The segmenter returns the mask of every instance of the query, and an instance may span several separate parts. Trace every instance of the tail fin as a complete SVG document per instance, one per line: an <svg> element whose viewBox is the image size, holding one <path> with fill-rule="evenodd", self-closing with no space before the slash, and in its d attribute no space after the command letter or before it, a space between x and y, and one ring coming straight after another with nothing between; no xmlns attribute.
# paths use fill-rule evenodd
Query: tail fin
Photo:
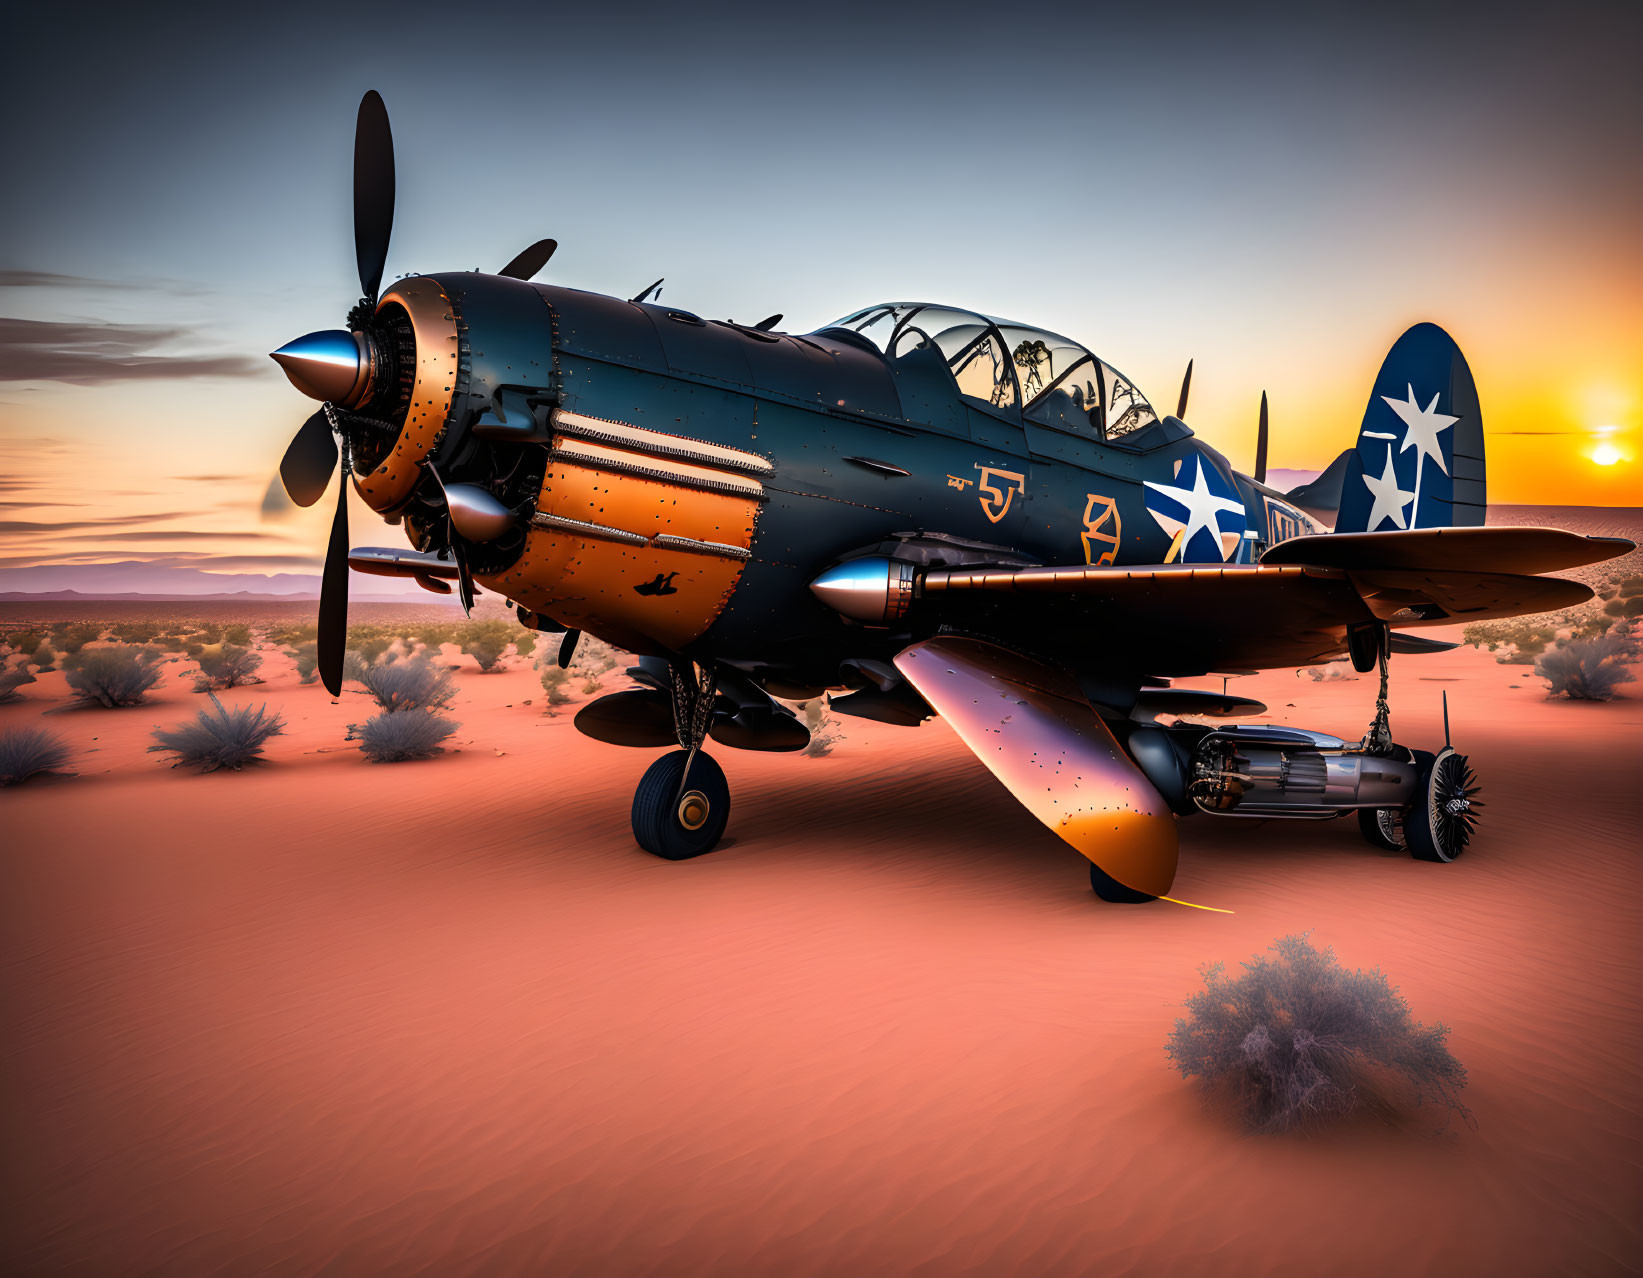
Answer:
<svg viewBox="0 0 1643 1278"><path fill-rule="evenodd" d="M1456 342L1439 326L1423 322L1407 330L1392 347L1377 376L1343 482L1336 532L1481 525L1485 522L1486 491L1484 445L1479 401L1471 372Z"/></svg>

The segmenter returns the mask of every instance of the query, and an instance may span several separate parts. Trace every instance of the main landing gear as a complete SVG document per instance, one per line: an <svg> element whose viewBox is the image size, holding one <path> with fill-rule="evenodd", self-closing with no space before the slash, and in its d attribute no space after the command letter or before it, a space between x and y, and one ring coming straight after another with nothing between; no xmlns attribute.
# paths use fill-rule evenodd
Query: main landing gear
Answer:
<svg viewBox="0 0 1643 1278"><path fill-rule="evenodd" d="M1464 851L1471 838L1482 803L1475 798L1480 788L1467 756L1454 751L1450 741L1446 692L1443 699L1445 744L1437 754L1412 750L1408 752L1416 766L1412 793L1406 805L1396 808L1361 808L1356 812L1361 834L1371 845L1389 851L1406 851L1415 859L1440 863L1450 863ZM1359 747L1365 754L1388 755L1396 751L1390 736L1388 695L1390 634L1382 625L1370 641L1353 634L1349 645L1355 667L1366 674L1371 664L1365 649L1368 642L1374 643L1373 659L1379 666L1380 683L1375 719Z"/></svg>
<svg viewBox="0 0 1643 1278"><path fill-rule="evenodd" d="M674 665L671 682L675 734L682 748L655 761L644 774L636 790L632 808L632 831L637 842L647 852L668 860L691 859L714 849L725 831L730 805L729 788L720 766L700 749L711 722L717 683L713 671L690 664Z"/></svg>

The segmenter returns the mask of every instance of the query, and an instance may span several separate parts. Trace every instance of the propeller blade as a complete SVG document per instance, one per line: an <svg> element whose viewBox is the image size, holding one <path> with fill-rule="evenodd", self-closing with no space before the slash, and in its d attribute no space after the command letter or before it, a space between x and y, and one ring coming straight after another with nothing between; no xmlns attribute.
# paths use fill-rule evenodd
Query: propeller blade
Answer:
<svg viewBox="0 0 1643 1278"><path fill-rule="evenodd" d="M1179 397L1176 418L1184 420L1188 402L1193 365L1193 360L1189 359L1184 375Z"/></svg>
<svg viewBox="0 0 1643 1278"><path fill-rule="evenodd" d="M378 295L390 242L395 200L395 173L392 135L385 106L379 94L372 89L361 100L356 123L354 162L354 228L357 263L362 294L374 303Z"/></svg>
<svg viewBox="0 0 1643 1278"><path fill-rule="evenodd" d="M346 644L349 542L347 516L347 482L344 476L339 484L338 502L332 525L322 580L318 616L317 663L321 681L332 696L340 696Z"/></svg>
<svg viewBox="0 0 1643 1278"><path fill-rule="evenodd" d="M470 617L475 600L475 590L465 555L453 539L451 546L452 556L455 560L458 568L457 591L459 601L464 610L465 616Z"/></svg>
<svg viewBox="0 0 1643 1278"><path fill-rule="evenodd" d="M784 317L782 313L777 313L770 316L753 326L756 329L762 331L771 331Z"/></svg>
<svg viewBox="0 0 1643 1278"><path fill-rule="evenodd" d="M307 507L314 505L323 494L338 460L337 444L323 408L306 420L289 444L279 466L280 477L286 492L297 505Z"/></svg>
<svg viewBox="0 0 1643 1278"><path fill-rule="evenodd" d="M499 273L501 276L514 278L527 281L535 276L546 264L558 247L557 240L549 238L537 241L514 257Z"/></svg>
<svg viewBox="0 0 1643 1278"><path fill-rule="evenodd" d="M653 294L658 296L665 277L659 279L635 296L630 301L634 303L641 303L650 299Z"/></svg>
<svg viewBox="0 0 1643 1278"><path fill-rule="evenodd" d="M1268 440L1268 406L1266 393L1263 389L1260 408L1255 466L1253 477L1257 482L1265 483L1267 472Z"/></svg>
<svg viewBox="0 0 1643 1278"><path fill-rule="evenodd" d="M560 669L568 668L573 657L581 632L577 629L567 629L561 643L557 656L557 663Z"/></svg>

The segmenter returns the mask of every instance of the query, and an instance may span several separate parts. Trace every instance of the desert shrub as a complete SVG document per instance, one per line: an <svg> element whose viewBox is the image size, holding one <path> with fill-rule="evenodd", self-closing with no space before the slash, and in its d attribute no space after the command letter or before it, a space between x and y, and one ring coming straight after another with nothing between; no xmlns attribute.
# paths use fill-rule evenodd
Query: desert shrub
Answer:
<svg viewBox="0 0 1643 1278"><path fill-rule="evenodd" d="M236 623L224 627L222 634L224 643L245 647L249 647L253 641L253 634L251 628L245 624Z"/></svg>
<svg viewBox="0 0 1643 1278"><path fill-rule="evenodd" d="M83 703L96 703L110 708L133 706L143 703L146 694L160 679L159 652L152 648L120 644L106 647L86 648L66 659L64 665L68 684Z"/></svg>
<svg viewBox="0 0 1643 1278"><path fill-rule="evenodd" d="M20 687L37 681L35 675L29 672L25 664L0 673L0 704L9 704L23 700L23 695L16 690Z"/></svg>
<svg viewBox="0 0 1643 1278"><path fill-rule="evenodd" d="M44 673L53 671L56 667L57 654L50 643L42 640L34 647L28 660L33 665L37 671Z"/></svg>
<svg viewBox="0 0 1643 1278"><path fill-rule="evenodd" d="M423 760L443 752L443 742L460 726L427 709L392 710L384 710L360 725L349 725L347 740L359 740L361 750L370 761L380 763Z"/></svg>
<svg viewBox="0 0 1643 1278"><path fill-rule="evenodd" d="M546 694L547 704L551 706L567 704L571 698L565 686L570 676L568 670L560 668L555 660L549 660L540 666L540 680Z"/></svg>
<svg viewBox="0 0 1643 1278"><path fill-rule="evenodd" d="M458 627L448 623L428 622L409 629L407 637L420 641L432 653L437 653L438 648L444 643L458 643Z"/></svg>
<svg viewBox="0 0 1643 1278"><path fill-rule="evenodd" d="M305 643L317 641L317 624L305 624L274 629L269 634L269 640L278 646L296 648Z"/></svg>
<svg viewBox="0 0 1643 1278"><path fill-rule="evenodd" d="M18 728L0 734L0 785L15 785L35 775L59 771L72 757L72 751L58 738L42 730L34 728Z"/></svg>
<svg viewBox="0 0 1643 1278"><path fill-rule="evenodd" d="M47 634L43 630L28 628L8 632L5 636L6 643L17 652L32 653L47 639Z"/></svg>
<svg viewBox="0 0 1643 1278"><path fill-rule="evenodd" d="M186 636L173 633L164 633L155 638L154 645L167 652L180 653L187 651L189 642Z"/></svg>
<svg viewBox="0 0 1643 1278"><path fill-rule="evenodd" d="M1535 663L1535 674L1549 681L1551 696L1563 696L1575 700L1611 700L1620 684L1632 681L1634 677L1625 663L1637 655L1635 642L1626 630L1617 629L1606 634L1570 640L1541 654Z"/></svg>
<svg viewBox="0 0 1643 1278"><path fill-rule="evenodd" d="M200 711L194 721L171 728L158 728L152 733L157 743L148 750L169 752L175 756L172 766L196 766L204 773L226 768L237 770L259 759L267 739L284 731L283 719L276 713L271 715L266 704L254 709L248 705L227 710L213 692L209 694L213 709Z"/></svg>
<svg viewBox="0 0 1643 1278"><path fill-rule="evenodd" d="M414 657L360 668L356 679L383 710L391 712L415 709L439 709L449 705L455 690L450 672L436 668L423 657Z"/></svg>
<svg viewBox="0 0 1643 1278"><path fill-rule="evenodd" d="M581 685L581 690L584 695L591 696L599 692L602 687L602 681L599 675L589 675Z"/></svg>
<svg viewBox="0 0 1643 1278"><path fill-rule="evenodd" d="M318 679L317 660L317 642L311 640L298 643L294 650L296 668L301 684L311 684Z"/></svg>
<svg viewBox="0 0 1643 1278"><path fill-rule="evenodd" d="M513 642L517 653L522 657L528 657L535 651L537 640L537 635L535 631L524 627L520 627L514 630Z"/></svg>
<svg viewBox="0 0 1643 1278"><path fill-rule="evenodd" d="M68 623L64 622L53 625L52 634L55 645L61 652L71 655L78 652L88 643L98 640L102 634L103 627L96 623Z"/></svg>
<svg viewBox="0 0 1643 1278"><path fill-rule="evenodd" d="M800 708L803 721L810 732L810 739L802 752L809 757L821 757L830 753L834 744L844 735L836 730L837 721L828 708L825 697L815 697L803 703Z"/></svg>
<svg viewBox="0 0 1643 1278"><path fill-rule="evenodd" d="M113 626L109 632L114 639L125 643L143 645L155 642L164 632L163 624L156 621L129 621Z"/></svg>
<svg viewBox="0 0 1643 1278"><path fill-rule="evenodd" d="M347 638L347 648L358 653L366 665L373 664L388 651L397 635L389 632L388 628L372 625L356 625L348 627Z"/></svg>
<svg viewBox="0 0 1643 1278"><path fill-rule="evenodd" d="M1632 575L1618 582L1618 594L1624 598L1643 596L1643 575Z"/></svg>
<svg viewBox="0 0 1643 1278"><path fill-rule="evenodd" d="M1272 1131L1304 1127L1367 1109L1388 1115L1407 1102L1435 1102L1470 1119L1458 1097L1467 1073L1446 1048L1447 1026L1416 1023L1408 1005L1379 970L1352 972L1338 963L1331 948L1317 949L1305 934L1278 939L1270 948L1275 958L1259 955L1244 963L1244 975L1229 979L1219 963L1202 969L1205 988L1186 1000L1187 1016L1178 1020L1165 1050L1185 1078L1197 1077L1207 1094L1224 1096L1253 1129Z"/></svg>
<svg viewBox="0 0 1643 1278"><path fill-rule="evenodd" d="M470 622L461 632L459 638L461 650L474 658L482 672L490 673L499 668L501 660L509 645L515 638L518 628L500 620Z"/></svg>
<svg viewBox="0 0 1643 1278"><path fill-rule="evenodd" d="M202 672L195 680L195 690L227 689L259 681L254 672L262 665L262 656L246 648L226 641L216 650L202 649L196 658Z"/></svg>

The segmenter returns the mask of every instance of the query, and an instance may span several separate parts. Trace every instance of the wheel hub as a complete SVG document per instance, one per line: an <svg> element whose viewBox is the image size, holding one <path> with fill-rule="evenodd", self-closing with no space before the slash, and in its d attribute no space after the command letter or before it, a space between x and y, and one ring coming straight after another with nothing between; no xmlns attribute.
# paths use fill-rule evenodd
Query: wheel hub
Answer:
<svg viewBox="0 0 1643 1278"><path fill-rule="evenodd" d="M698 790L689 790L680 799L677 810L679 822L686 829L692 831L700 829L706 822L710 813L710 804L705 794Z"/></svg>

